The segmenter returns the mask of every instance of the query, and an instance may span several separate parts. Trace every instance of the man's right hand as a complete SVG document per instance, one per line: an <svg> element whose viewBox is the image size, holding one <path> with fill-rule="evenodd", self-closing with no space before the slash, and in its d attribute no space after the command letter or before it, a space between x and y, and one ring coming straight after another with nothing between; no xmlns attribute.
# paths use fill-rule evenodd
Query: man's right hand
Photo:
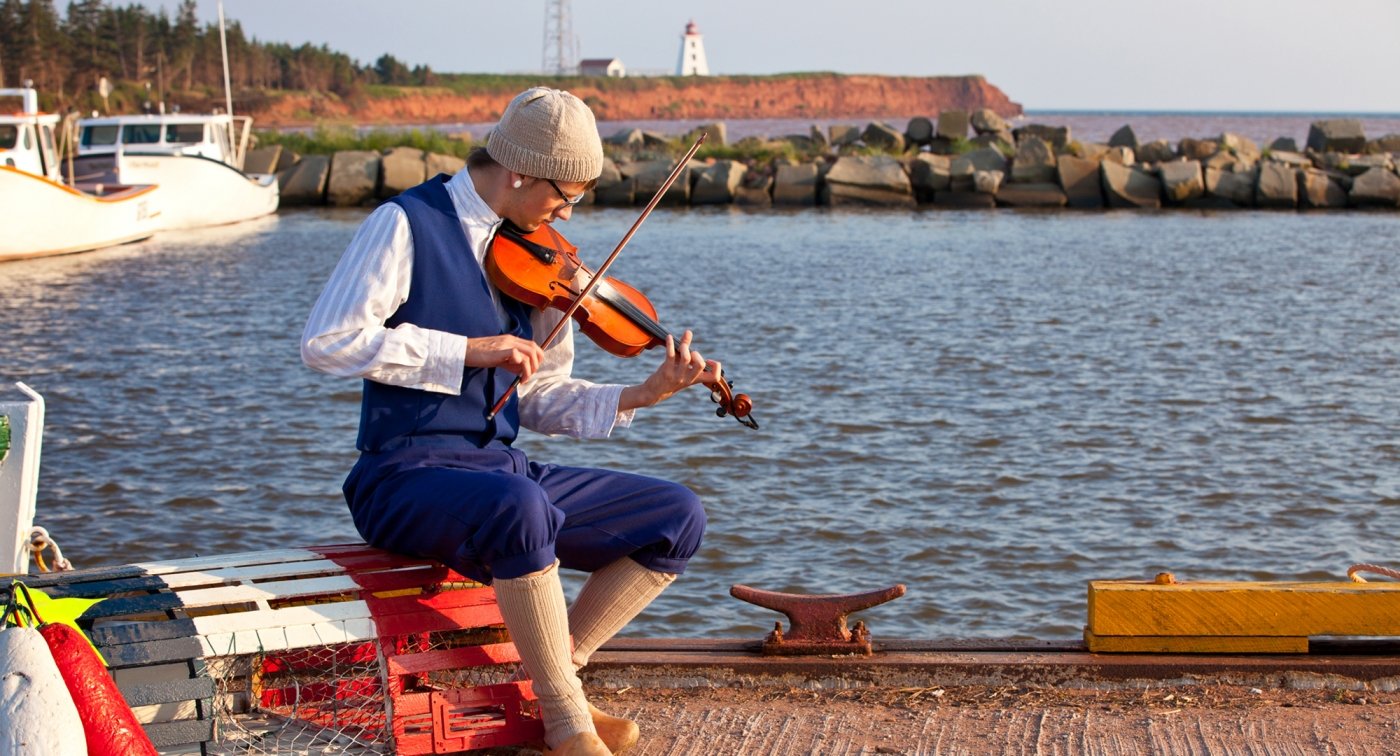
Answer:
<svg viewBox="0 0 1400 756"><path fill-rule="evenodd" d="M519 375L522 380L528 380L539 367L543 357L544 351L537 343L511 335L500 335L487 337L468 337L465 359L465 365L469 367L498 367Z"/></svg>

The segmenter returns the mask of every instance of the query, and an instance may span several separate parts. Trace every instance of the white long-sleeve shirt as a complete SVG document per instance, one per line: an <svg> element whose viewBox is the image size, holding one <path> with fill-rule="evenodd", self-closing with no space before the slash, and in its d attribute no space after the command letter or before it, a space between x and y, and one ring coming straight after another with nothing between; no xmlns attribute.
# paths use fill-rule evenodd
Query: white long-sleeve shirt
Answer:
<svg viewBox="0 0 1400 756"><path fill-rule="evenodd" d="M460 394L468 337L405 323L389 329L384 323L408 298L412 279L413 243L408 217L397 203L387 203L374 210L356 232L312 310L301 340L301 357L308 367L337 376L358 377L392 385L452 395ZM588 438L607 437L615 427L629 427L634 411L618 411L622 385L598 384L571 377L574 354L573 325L569 322L553 346L546 348L539 370L519 387L520 425L540 433ZM465 168L445 184L478 264L483 266L490 242L502 221L476 191ZM532 311L531 323L535 339L541 343L563 315L558 310ZM498 290L490 286L491 295L505 322Z"/></svg>

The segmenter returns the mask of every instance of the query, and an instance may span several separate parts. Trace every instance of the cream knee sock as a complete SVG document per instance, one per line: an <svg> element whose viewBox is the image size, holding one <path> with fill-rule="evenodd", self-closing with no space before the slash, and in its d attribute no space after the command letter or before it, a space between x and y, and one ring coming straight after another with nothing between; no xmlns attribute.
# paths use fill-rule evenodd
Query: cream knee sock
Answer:
<svg viewBox="0 0 1400 756"><path fill-rule="evenodd" d="M677 575L653 571L641 566L629 558L622 558L591 574L582 588L568 615L569 626L573 634L574 648L572 659L575 667L581 668L586 665L593 652L611 638L647 606L675 579Z"/></svg>
<svg viewBox="0 0 1400 756"><path fill-rule="evenodd" d="M499 609L533 685L542 713L546 729L545 741L552 748L557 747L570 737L581 732L596 732L578 675L569 655L569 636L564 597L556 564L546 570L512 579L496 580L493 585Z"/></svg>

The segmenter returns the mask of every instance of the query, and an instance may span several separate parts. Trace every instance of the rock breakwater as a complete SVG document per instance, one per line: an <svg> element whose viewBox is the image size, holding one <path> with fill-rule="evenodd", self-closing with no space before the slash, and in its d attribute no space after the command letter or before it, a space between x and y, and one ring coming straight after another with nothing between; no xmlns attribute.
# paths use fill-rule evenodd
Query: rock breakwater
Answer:
<svg viewBox="0 0 1400 756"><path fill-rule="evenodd" d="M885 123L811 128L808 133L769 139L748 138L728 146L722 121L702 127L709 135L704 160L693 160L662 200L667 205L816 206L1122 208L1263 208L1267 209L1400 208L1400 133L1369 139L1355 119L1330 119L1313 122L1304 146L1282 137L1264 146L1232 133L1140 142L1127 124L1106 143L1079 142L1064 125L1030 124L1013 129L991 108L969 112L944 110L936 119L914 118L901 130ZM403 148L384 152L345 152L296 160L276 146L250 155L249 171L279 172L284 204L365 205L385 199L437 173L460 170L462 159ZM587 202L618 207L646 203L672 168L673 157L695 133L676 136L632 130L608 136L606 169Z"/></svg>

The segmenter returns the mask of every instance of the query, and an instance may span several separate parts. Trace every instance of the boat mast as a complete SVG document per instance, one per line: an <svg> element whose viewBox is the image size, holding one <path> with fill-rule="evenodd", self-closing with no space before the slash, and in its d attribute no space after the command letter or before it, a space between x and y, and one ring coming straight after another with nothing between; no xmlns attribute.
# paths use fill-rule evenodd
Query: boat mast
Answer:
<svg viewBox="0 0 1400 756"><path fill-rule="evenodd" d="M217 5L218 12L224 83L225 87L226 113L229 117L229 130L226 137L226 146L231 152L235 167L241 170L244 162L244 151L241 144L235 142L233 131L237 125L233 117L229 62L227 48L223 2L219 0ZM247 136L245 132L244 142Z"/></svg>

